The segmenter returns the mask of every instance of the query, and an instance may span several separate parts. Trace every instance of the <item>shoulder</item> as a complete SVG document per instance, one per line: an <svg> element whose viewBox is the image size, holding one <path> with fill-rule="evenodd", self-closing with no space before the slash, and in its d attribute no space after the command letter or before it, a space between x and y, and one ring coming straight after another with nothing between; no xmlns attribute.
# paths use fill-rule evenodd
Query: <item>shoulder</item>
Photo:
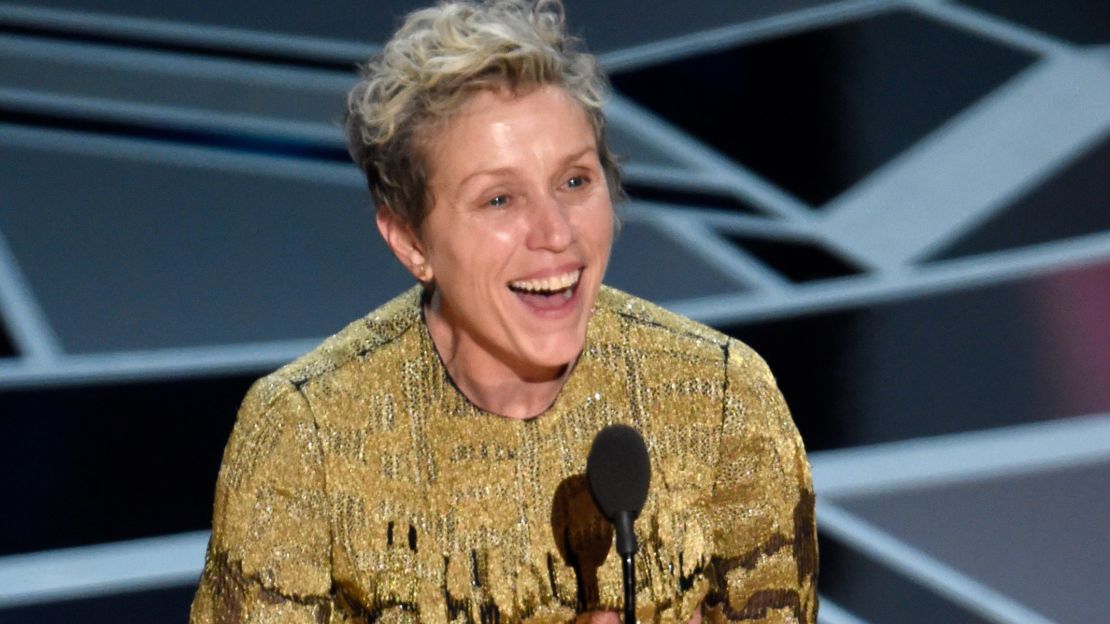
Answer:
<svg viewBox="0 0 1110 624"><path fill-rule="evenodd" d="M225 451L222 476L230 487L239 487L257 477L268 480L267 472L257 468L268 461L284 462L289 456L305 460L303 473L311 472L319 462L318 448L322 413L316 408L325 407L318 398L328 396L332 386L349 383L347 371L356 362L360 368L373 367L381 351L398 342L420 319L420 290L418 286L405 292L329 337L309 352L254 382L241 403L234 428ZM325 387L321 394L316 387Z"/></svg>
<svg viewBox="0 0 1110 624"><path fill-rule="evenodd" d="M742 342L704 324L645 300L608 286L602 286L595 308L595 318L591 328L595 337L602 341L619 335L628 339L635 347L666 352L678 352L701 355L731 369L742 369L751 373L768 374L765 363L755 351Z"/></svg>
<svg viewBox="0 0 1110 624"><path fill-rule="evenodd" d="M672 379L681 374L711 382L722 390L720 395L733 412L748 414L747 419L770 416L776 420L789 422L789 416L773 375L766 361L748 345L701 323L614 288L603 287L599 295L591 328L592 348L604 354L638 352L645 371L656 371L647 378Z"/></svg>
<svg viewBox="0 0 1110 624"><path fill-rule="evenodd" d="M292 386L297 389L310 382L327 376L355 361L365 361L387 346L394 343L421 322L421 288L417 286L408 290L361 318L351 323L335 334L326 339L312 350L257 382L263 386Z"/></svg>
<svg viewBox="0 0 1110 624"><path fill-rule="evenodd" d="M595 304L595 323L599 329L611 329L615 326L641 331L659 340L671 341L678 344L686 343L712 345L720 348L725 346L730 340L728 336L703 324L676 313L650 302L612 287L602 286Z"/></svg>

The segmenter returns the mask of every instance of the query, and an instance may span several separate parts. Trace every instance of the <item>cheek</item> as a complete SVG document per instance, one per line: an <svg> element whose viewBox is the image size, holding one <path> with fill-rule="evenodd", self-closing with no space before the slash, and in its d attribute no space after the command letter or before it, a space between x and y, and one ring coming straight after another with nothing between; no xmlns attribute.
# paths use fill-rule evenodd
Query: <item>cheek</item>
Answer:
<svg viewBox="0 0 1110 624"><path fill-rule="evenodd" d="M475 258L479 258L483 266L504 268L510 264L515 253L523 248L528 232L529 224L522 212L512 215L504 215L503 218L493 219L477 224L466 233L470 240L470 244Z"/></svg>
<svg viewBox="0 0 1110 624"><path fill-rule="evenodd" d="M599 253L607 255L613 240L615 224L612 207L606 204L595 207L587 212L583 226L582 235L589 240Z"/></svg>
<svg viewBox="0 0 1110 624"><path fill-rule="evenodd" d="M463 280L475 284L490 284L499 285L503 281L510 278L512 259L517 250L521 247L521 229L518 224L486 224L458 231L451 259L452 270Z"/></svg>
<svg viewBox="0 0 1110 624"><path fill-rule="evenodd" d="M485 265L490 259L498 254L497 250L510 247L514 236L511 224L494 222L490 220L460 220L444 224L439 230L437 239L428 244L429 253L438 259L440 263L462 273L476 264Z"/></svg>
<svg viewBox="0 0 1110 624"><path fill-rule="evenodd" d="M510 227L498 227L492 228L486 232L486 238L493 244L503 248L511 249L522 236L523 224L514 224Z"/></svg>

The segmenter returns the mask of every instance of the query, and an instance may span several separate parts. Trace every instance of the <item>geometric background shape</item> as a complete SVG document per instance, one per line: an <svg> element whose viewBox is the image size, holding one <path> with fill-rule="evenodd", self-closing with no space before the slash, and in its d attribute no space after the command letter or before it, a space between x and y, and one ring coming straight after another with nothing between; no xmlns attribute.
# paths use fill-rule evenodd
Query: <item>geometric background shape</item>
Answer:
<svg viewBox="0 0 1110 624"><path fill-rule="evenodd" d="M741 249L754 256L791 281L801 283L860 274L863 270L817 243L803 240L761 238L749 235L733 234L725 234L726 239Z"/></svg>
<svg viewBox="0 0 1110 624"><path fill-rule="evenodd" d="M988 624L992 621L978 615L872 559L865 554L835 539L823 537L819 546L822 576L821 583L823 594L860 619L852 622L864 622L908 624Z"/></svg>
<svg viewBox="0 0 1110 624"><path fill-rule="evenodd" d="M1102 0L1066 0L1050 3L1033 1L1019 2L1012 0L961 0L961 3L1046 32L1078 44L1097 44L1110 42L1110 5Z"/></svg>
<svg viewBox="0 0 1110 624"><path fill-rule="evenodd" d="M1045 181L1012 202L1009 206L932 255L931 260L942 260L1011 249L1074 237L1093 234L1110 229L1110 197L1106 193L1106 180L1110 175L1110 134L1102 142L1076 158Z"/></svg>
<svg viewBox="0 0 1110 624"><path fill-rule="evenodd" d="M616 89L695 137L766 178L813 207L821 206L1025 67L1033 60L1029 55L909 12L899 11L631 70L616 72L611 79Z"/></svg>
<svg viewBox="0 0 1110 624"><path fill-rule="evenodd" d="M626 219L615 240L610 266L605 281L613 286L653 301L670 301L745 290L738 279L719 267L700 258L676 242L654 225Z"/></svg>
<svg viewBox="0 0 1110 624"><path fill-rule="evenodd" d="M0 470L11 477L0 480L0 497L12 502L0 532L0 556L156 536L208 528L211 517L212 494L222 451L244 391L262 371L228 375L125 384L8 391L0 393L0 408L6 434L0 438Z"/></svg>
<svg viewBox="0 0 1110 624"><path fill-rule="evenodd" d="M753 347L770 363L810 450L819 450L871 444L1110 411L1110 385L1090 382L1110 376L1110 261L968 288L962 288L812 314L718 327Z"/></svg>
<svg viewBox="0 0 1110 624"><path fill-rule="evenodd" d="M13 343L7 331L3 318L0 316L0 358L13 356L17 354Z"/></svg>
<svg viewBox="0 0 1110 624"><path fill-rule="evenodd" d="M920 550L1006 594L1019 597L1025 605L1062 623L1085 624L1104 620L1106 600L1091 600L1090 588L1110 586L1110 559L1108 555L1106 518L1110 510L1106 480L1110 462L1035 473L1003 476L860 497L837 498L838 504L898 538L915 544Z"/></svg>
<svg viewBox="0 0 1110 624"><path fill-rule="evenodd" d="M126 154L114 157L75 152L78 145L89 146L89 135L66 135L74 150L0 148L0 173L6 187L0 207L0 226L9 238L12 250L66 350L74 353L254 342L328 335L411 284L377 236L365 187L324 183L257 170L228 169L155 157L155 146L136 141L126 143Z"/></svg>

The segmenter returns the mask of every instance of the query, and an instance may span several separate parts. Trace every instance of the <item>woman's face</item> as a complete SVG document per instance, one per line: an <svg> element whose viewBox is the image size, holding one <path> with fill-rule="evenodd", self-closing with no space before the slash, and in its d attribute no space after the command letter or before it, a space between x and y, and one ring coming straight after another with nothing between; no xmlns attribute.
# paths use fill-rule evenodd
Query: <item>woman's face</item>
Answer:
<svg viewBox="0 0 1110 624"><path fill-rule="evenodd" d="M583 109L559 87L547 85L518 96L505 91L479 91L426 144L431 206L413 244L426 269L422 279L435 281L432 309L453 333L453 355L467 365L501 364L526 379L542 380L559 374L583 349L587 322L608 262L613 233L613 211L592 128Z"/></svg>

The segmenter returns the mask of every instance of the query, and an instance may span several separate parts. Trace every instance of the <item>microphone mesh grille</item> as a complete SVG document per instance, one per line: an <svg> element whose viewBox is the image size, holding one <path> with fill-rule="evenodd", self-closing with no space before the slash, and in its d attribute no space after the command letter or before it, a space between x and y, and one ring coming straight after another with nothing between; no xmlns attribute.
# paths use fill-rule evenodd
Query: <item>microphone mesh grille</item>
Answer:
<svg viewBox="0 0 1110 624"><path fill-rule="evenodd" d="M587 477L595 502L606 517L612 522L620 511L632 512L633 518L638 516L646 500L650 478L650 464L645 444L638 430L626 425L612 425L601 430L594 439L587 461Z"/></svg>

